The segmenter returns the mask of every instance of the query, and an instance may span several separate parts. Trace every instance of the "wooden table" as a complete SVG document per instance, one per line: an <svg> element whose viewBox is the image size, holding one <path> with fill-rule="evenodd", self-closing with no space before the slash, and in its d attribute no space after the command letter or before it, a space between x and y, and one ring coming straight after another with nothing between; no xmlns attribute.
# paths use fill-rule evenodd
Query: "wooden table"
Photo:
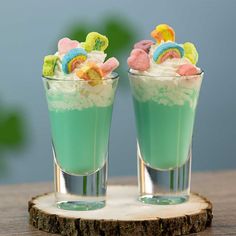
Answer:
<svg viewBox="0 0 236 236"><path fill-rule="evenodd" d="M201 233L197 234L202 236L209 235L236 235L236 170L232 171L198 173L194 173L192 177L192 190L204 195L213 202L213 213L214 215L212 227ZM53 235L36 230L32 226L28 224L28 218L27 205L28 201L31 197L45 192L49 192L53 190L51 183L34 183L32 184L13 185L5 186L0 186L0 236L7 236L11 235L18 236L48 236ZM135 184L136 178L127 178L121 177L123 178L113 178L110 182L113 184Z"/></svg>

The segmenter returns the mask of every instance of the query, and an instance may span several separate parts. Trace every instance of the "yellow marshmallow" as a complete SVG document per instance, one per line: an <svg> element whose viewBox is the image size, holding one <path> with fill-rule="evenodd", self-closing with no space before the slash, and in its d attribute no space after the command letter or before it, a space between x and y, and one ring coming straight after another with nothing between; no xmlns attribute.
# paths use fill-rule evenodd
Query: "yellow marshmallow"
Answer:
<svg viewBox="0 0 236 236"><path fill-rule="evenodd" d="M193 46L195 45L189 42L187 42L183 44L184 52L184 57L190 60L191 63L195 65L198 61L198 53L195 46Z"/></svg>

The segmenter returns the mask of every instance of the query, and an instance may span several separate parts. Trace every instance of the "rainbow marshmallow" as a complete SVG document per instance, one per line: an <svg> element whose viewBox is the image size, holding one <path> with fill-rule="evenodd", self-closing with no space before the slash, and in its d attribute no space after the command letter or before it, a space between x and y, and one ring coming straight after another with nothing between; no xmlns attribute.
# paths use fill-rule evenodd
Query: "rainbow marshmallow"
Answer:
<svg viewBox="0 0 236 236"><path fill-rule="evenodd" d="M87 60L87 53L84 49L80 48L75 48L73 49L72 49L63 57L62 62L62 68L63 72L67 74L71 73L75 69L77 64L80 64Z"/></svg>
<svg viewBox="0 0 236 236"><path fill-rule="evenodd" d="M156 49L153 54L153 60L158 64L160 64L166 60L170 58L182 58L184 55L184 51L183 47L176 43L172 42L167 42L159 45Z"/></svg>

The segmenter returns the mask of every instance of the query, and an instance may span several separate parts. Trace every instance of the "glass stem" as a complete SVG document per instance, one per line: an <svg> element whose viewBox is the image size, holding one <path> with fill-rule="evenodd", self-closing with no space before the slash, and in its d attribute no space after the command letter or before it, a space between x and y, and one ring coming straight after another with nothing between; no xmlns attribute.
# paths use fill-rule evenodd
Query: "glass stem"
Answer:
<svg viewBox="0 0 236 236"><path fill-rule="evenodd" d="M183 168L183 172L182 175L183 181L182 185L185 186L185 168Z"/></svg>
<svg viewBox="0 0 236 236"><path fill-rule="evenodd" d="M87 191L87 176L83 176L83 195L86 195Z"/></svg>
<svg viewBox="0 0 236 236"><path fill-rule="evenodd" d="M170 189L173 190L174 190L174 170L170 170Z"/></svg>
<svg viewBox="0 0 236 236"><path fill-rule="evenodd" d="M177 172L178 176L178 190L181 189L180 183L181 179L181 176L179 171Z"/></svg>
<svg viewBox="0 0 236 236"><path fill-rule="evenodd" d="M97 172L96 177L96 193L98 197L99 193L99 182L100 184L99 180L99 176L100 178L99 172Z"/></svg>

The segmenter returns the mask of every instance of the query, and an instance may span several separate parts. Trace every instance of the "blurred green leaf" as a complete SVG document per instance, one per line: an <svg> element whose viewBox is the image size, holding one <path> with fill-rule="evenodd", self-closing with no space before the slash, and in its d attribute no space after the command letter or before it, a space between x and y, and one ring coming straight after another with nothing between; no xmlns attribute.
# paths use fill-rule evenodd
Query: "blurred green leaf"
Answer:
<svg viewBox="0 0 236 236"><path fill-rule="evenodd" d="M109 46L107 50L106 51L109 56L113 56L121 53L127 50L130 50L130 47L135 39L136 32L133 32L133 27L127 22L123 20L117 18L111 17L112 18L107 18L105 22L105 30L104 34L109 38Z"/></svg>
<svg viewBox="0 0 236 236"><path fill-rule="evenodd" d="M23 127L23 122L21 113L17 111L10 111L2 106L0 108L0 177L7 174L7 159L6 159L4 154L8 151L14 149L19 148L23 145L25 138L25 133Z"/></svg>
<svg viewBox="0 0 236 236"><path fill-rule="evenodd" d="M137 36L137 34L134 29L134 28L127 20L112 16L112 17L107 18L104 23L105 27L105 34L109 39L110 44L106 52L108 52L107 53L109 57L116 56L120 63L119 69L118 67L117 71L118 73L120 78L119 83L121 88L123 88L127 89L128 87L127 69L127 65L126 61L128 56L135 41Z"/></svg>
<svg viewBox="0 0 236 236"><path fill-rule="evenodd" d="M12 148L12 147L19 146L22 142L23 136L22 123L20 117L17 112L12 112L8 114L1 113L0 116L0 145L1 147L5 147Z"/></svg>

